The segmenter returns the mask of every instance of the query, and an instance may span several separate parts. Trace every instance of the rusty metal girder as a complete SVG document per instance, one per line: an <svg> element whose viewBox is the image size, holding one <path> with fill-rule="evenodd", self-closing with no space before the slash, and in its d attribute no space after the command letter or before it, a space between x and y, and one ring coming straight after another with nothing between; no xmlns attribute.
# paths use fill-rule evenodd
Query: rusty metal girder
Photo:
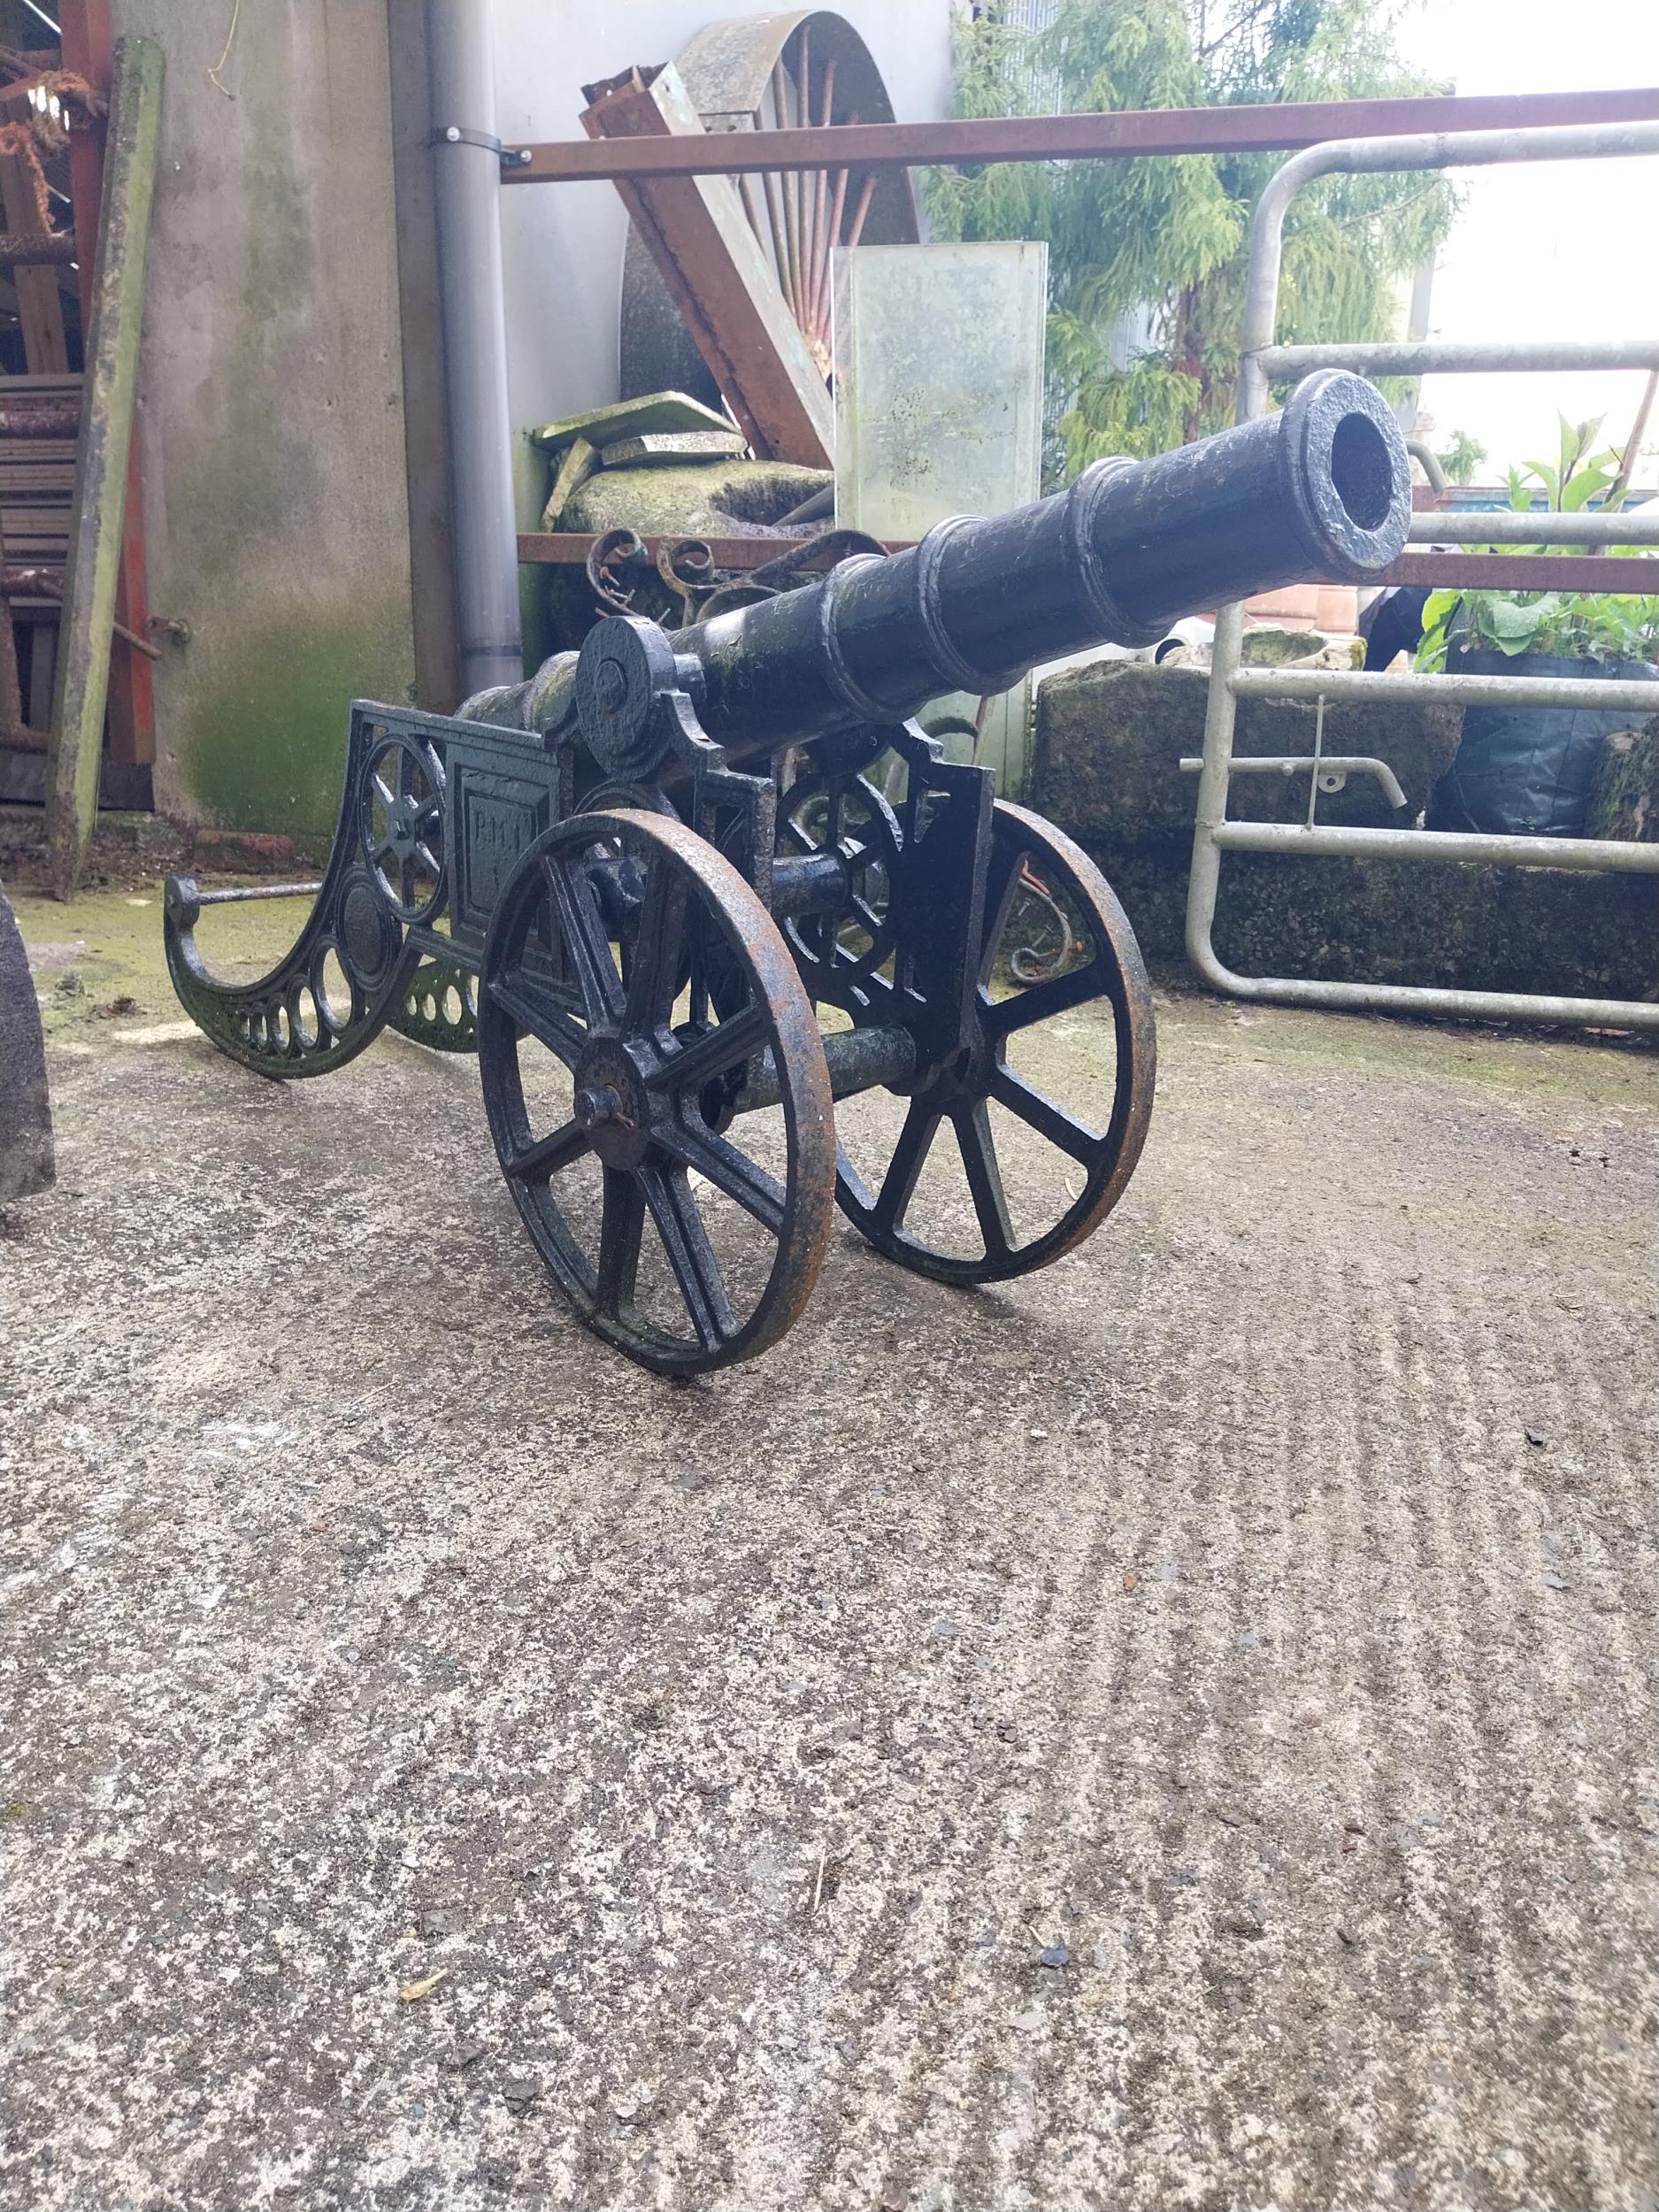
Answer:
<svg viewBox="0 0 1659 2212"><path fill-rule="evenodd" d="M1659 563L1643 564L1612 555L1493 554L1463 551L1407 551L1375 580L1379 585L1529 590L1570 589L1603 594L1646 594L1659 588ZM582 566L597 540L581 533L524 533L518 538L518 558L525 565ZM714 568L753 570L772 562L789 541L772 537L704 538ZM676 540L648 535L641 541L651 560ZM911 541L884 541L887 552L907 551Z"/></svg>
<svg viewBox="0 0 1659 2212"><path fill-rule="evenodd" d="M1427 132L1494 130L1602 122L1647 121L1659 111L1659 88L1577 92L1240 105L1206 108L884 124L707 134L698 138L603 135L603 142L549 142L516 144L503 170L504 185L607 180L624 182L835 167L873 172L914 166L1297 150L1329 141Z"/></svg>

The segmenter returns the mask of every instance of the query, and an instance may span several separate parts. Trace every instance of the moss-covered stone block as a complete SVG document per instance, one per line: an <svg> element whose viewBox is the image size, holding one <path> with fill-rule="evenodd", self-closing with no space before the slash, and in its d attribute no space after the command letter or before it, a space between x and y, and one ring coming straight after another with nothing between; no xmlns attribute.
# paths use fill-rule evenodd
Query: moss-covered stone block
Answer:
<svg viewBox="0 0 1659 2212"><path fill-rule="evenodd" d="M1643 1000L1659 991L1659 879L1549 870L1289 855L1225 854L1212 941L1222 960L1240 973ZM1040 690L1031 803L1080 841L1106 871L1150 957L1171 964L1182 960L1196 781L1178 763L1201 752L1208 677L1199 671L1123 663L1090 664L1052 679ZM1456 708L1333 701L1325 711L1325 752L1378 756L1395 771L1415 814L1456 750L1461 717ZM1594 818L1599 833L1654 837L1659 813L1653 724L1609 741L1601 764ZM1235 753L1248 757L1311 753L1314 709L1275 700L1240 702ZM1236 778L1228 809L1234 819L1304 819L1309 781L1300 774L1287 784L1266 776ZM1319 795L1320 821L1387 826L1396 821L1375 783L1352 777L1342 793Z"/></svg>
<svg viewBox="0 0 1659 2212"><path fill-rule="evenodd" d="M1594 772L1586 822L1587 834L1597 837L1640 841L1659 841L1659 717L1634 729L1612 733L1604 741Z"/></svg>
<svg viewBox="0 0 1659 2212"><path fill-rule="evenodd" d="M1043 683L1038 693L1031 803L1086 839L1091 835L1119 843L1191 831L1197 778L1180 770L1180 759L1201 754L1209 679L1205 671L1131 662L1101 662L1066 671ZM1323 745L1325 754L1377 757L1392 768L1406 795L1408 822L1420 810L1457 748L1462 712L1454 707L1411 702L1332 702L1326 708ZM1246 757L1312 755L1317 714L1315 706L1267 699L1246 699L1239 703L1234 753ZM1240 776L1233 783L1229 811L1235 819L1288 822L1305 820L1310 778L1297 774ZM1371 778L1350 775L1344 790L1319 795L1318 820L1338 826L1399 826L1381 786Z"/></svg>
<svg viewBox="0 0 1659 2212"><path fill-rule="evenodd" d="M1659 881L1653 877L1295 856L1229 854L1224 856L1213 941L1221 960L1240 973L1642 1000L1659 994ZM1190 838L1169 837L1131 844L1085 835L1083 841L1117 891L1148 956L1166 965L1182 962Z"/></svg>
<svg viewBox="0 0 1659 2212"><path fill-rule="evenodd" d="M1263 626L1245 630L1241 643L1241 660L1246 665L1282 665L1319 652L1327 642L1321 634L1314 631Z"/></svg>
<svg viewBox="0 0 1659 2212"><path fill-rule="evenodd" d="M573 491L562 513L561 526L567 531L600 533L628 526L643 535L731 536L766 528L831 480L826 472L784 463L735 459L705 463L602 470Z"/></svg>

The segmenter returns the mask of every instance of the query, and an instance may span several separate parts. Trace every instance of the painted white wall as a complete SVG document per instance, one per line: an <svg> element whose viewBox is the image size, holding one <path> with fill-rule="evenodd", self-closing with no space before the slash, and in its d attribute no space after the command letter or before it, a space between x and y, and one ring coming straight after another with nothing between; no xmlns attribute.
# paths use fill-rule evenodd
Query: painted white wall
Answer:
<svg viewBox="0 0 1659 2212"><path fill-rule="evenodd" d="M618 391L618 331L626 213L609 182L509 188L502 196L511 400L515 429L521 430L613 400ZM777 0L495 0L498 131L503 141L580 139L581 87L634 66L671 61L695 33L710 21L777 12ZM949 110L951 0L837 0L836 10L859 32L881 71L898 119L938 119Z"/></svg>

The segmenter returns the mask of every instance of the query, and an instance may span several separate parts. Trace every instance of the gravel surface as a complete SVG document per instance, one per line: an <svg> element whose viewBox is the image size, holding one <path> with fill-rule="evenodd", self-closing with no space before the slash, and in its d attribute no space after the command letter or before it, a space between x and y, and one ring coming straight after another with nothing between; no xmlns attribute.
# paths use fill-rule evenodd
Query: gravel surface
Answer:
<svg viewBox="0 0 1659 2212"><path fill-rule="evenodd" d="M964 1295L895 1271L841 1232L807 1320L766 1360L687 1388L649 1379L582 1335L551 1300L495 1169L472 1068L389 1040L329 1081L273 1088L175 1033L151 997L145 1018L53 1031L61 1186L0 1224L0 1849L4 1850L0 2199L27 2212L320 2207L996 2208L1647 2208L1654 2204L1653 1687L1653 1056L1627 1048L1170 1000L1153 1139L1118 1214L1075 1258L1001 1292Z"/></svg>

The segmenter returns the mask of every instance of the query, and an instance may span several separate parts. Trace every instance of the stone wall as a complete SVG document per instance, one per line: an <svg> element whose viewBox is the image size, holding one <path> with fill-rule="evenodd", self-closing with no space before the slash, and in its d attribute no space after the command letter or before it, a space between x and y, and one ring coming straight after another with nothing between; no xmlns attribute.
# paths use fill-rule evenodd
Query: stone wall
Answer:
<svg viewBox="0 0 1659 2212"><path fill-rule="evenodd" d="M1231 853L1224 857L1214 941L1221 959L1240 972L1619 997L1651 997L1659 981L1659 882L1651 877L1594 877L1552 871ZM1190 669L1118 662L1089 664L1052 679L1039 690L1030 804L1078 838L1110 879L1151 958L1180 961L1196 783L1178 764L1201 752L1208 675ZM1455 708L1366 702L1327 708L1324 752L1379 757L1395 771L1408 805L1396 814L1375 782L1351 777L1343 791L1319 795L1318 820L1333 825L1409 826L1455 749L1462 715ZM1655 834L1652 735L1628 748L1611 741L1597 789L1607 826L1625 834ZM1314 708L1279 701L1245 700L1239 706L1236 755L1305 755L1313 751ZM1235 819L1304 820L1309 780L1256 775L1233 780L1228 811Z"/></svg>

